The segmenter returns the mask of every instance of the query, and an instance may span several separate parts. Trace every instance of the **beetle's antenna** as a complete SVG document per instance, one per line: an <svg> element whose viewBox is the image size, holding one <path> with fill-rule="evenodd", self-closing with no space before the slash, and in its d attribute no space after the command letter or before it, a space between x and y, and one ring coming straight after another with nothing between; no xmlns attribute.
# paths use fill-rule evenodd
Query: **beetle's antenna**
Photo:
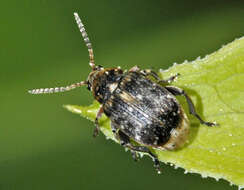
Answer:
<svg viewBox="0 0 244 190"><path fill-rule="evenodd" d="M87 81L80 81L82 82L72 84L65 87L46 88L35 89L27 91L31 94L40 94L53 93L57 93L62 92L69 91L76 88L87 84ZM74 13L74 15L76 22L84 40L86 45L88 49L90 61L89 64L92 68L94 70L96 70L96 67L94 61L94 56L92 46L87 34L79 16L77 13Z"/></svg>
<svg viewBox="0 0 244 190"><path fill-rule="evenodd" d="M90 61L89 64L92 68L94 71L96 67L95 68L94 57L94 56L91 42L90 42L87 32L86 32L83 24L78 14L75 11L74 15L76 22L81 33L86 45L88 49Z"/></svg>
<svg viewBox="0 0 244 190"><path fill-rule="evenodd" d="M29 90L28 92L31 94L39 94L54 93L69 91L78 87L80 87L87 84L87 82L85 81L80 81L82 82L72 84L65 87L61 87L49 88L45 88L37 89Z"/></svg>

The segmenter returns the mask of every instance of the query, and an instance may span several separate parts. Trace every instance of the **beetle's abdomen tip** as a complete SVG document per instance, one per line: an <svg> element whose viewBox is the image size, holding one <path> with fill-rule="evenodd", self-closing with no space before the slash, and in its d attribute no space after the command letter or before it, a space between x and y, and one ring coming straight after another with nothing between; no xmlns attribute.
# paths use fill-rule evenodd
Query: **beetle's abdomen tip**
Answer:
<svg viewBox="0 0 244 190"><path fill-rule="evenodd" d="M178 126L177 127L172 129L170 133L170 137L168 141L168 142L163 145L159 147L160 149L169 150L174 150L179 148L183 146L186 142L188 138L189 134L189 121L186 115L183 110L181 110L182 118L182 119Z"/></svg>

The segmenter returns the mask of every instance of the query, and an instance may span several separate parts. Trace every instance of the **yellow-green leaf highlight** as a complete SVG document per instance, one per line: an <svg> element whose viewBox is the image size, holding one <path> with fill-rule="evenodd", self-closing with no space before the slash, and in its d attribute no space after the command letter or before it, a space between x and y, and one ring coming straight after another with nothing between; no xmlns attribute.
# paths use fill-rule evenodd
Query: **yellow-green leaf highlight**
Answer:
<svg viewBox="0 0 244 190"><path fill-rule="evenodd" d="M183 88L189 94L197 108L197 112L207 121L215 121L220 125L217 127L209 127L200 125L198 121L188 114L188 110L184 99L180 97L179 100L188 116L191 122L189 139L185 146L179 150L175 151L166 151L154 150L159 157L160 161L174 164L175 166L184 168L188 172L200 173L204 177L209 176L218 179L223 178L240 187L244 187L244 38L241 38L221 48L221 49L202 59L198 59L194 61L181 64L175 64L166 71L160 71L160 76L164 79L174 74L178 73L182 74L172 85ZM94 121L99 105L96 101L91 105L86 107L84 106L69 105L65 106L68 110L81 115L89 119ZM102 132L109 138L115 140L111 131L109 119L103 116L100 122Z"/></svg>

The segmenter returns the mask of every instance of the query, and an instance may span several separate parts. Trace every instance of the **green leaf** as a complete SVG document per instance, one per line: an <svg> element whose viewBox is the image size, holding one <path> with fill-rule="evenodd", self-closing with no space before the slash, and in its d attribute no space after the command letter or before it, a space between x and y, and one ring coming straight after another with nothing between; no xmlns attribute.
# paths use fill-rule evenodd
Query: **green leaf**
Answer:
<svg viewBox="0 0 244 190"><path fill-rule="evenodd" d="M182 64L175 64L166 71L160 71L160 76L164 79L177 73L181 74L179 78L172 85L177 86L184 89L192 99L196 107L198 113L207 121L215 121L220 125L216 127L209 127L202 125L194 118L190 116L184 99L180 97L179 100L188 116L191 122L189 139L185 146L179 150L173 151L166 151L154 150L158 156L160 161L184 168L188 172L198 173L205 177L213 177L216 179L223 178L240 187L244 187L244 38L240 38L202 59L198 58L197 60L190 62L185 62ZM95 101L93 104L87 107L83 106L69 105L65 106L68 110L81 115L93 121L100 105ZM100 120L101 129L105 136L118 142L114 138L110 128L110 120L104 116Z"/></svg>

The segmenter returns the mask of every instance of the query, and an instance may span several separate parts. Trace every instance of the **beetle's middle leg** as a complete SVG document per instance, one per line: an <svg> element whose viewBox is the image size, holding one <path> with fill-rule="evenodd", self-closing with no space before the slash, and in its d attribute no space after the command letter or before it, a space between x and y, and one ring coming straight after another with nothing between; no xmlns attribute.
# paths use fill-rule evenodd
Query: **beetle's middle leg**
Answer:
<svg viewBox="0 0 244 190"><path fill-rule="evenodd" d="M209 126L213 126L217 125L216 123L212 122L207 122L202 119L197 113L195 109L195 107L192 101L189 96L185 93L185 91L179 88L172 86L166 86L165 88L174 95L183 95L186 99L188 106L190 114L191 114L197 118L200 122L202 124Z"/></svg>
<svg viewBox="0 0 244 190"><path fill-rule="evenodd" d="M149 69L145 69L147 70L141 70L140 72L146 76L150 76L154 78L157 82L158 83L162 85L167 85L173 82L180 74L178 73L172 76L167 79L164 80L160 79L160 78L157 73Z"/></svg>
<svg viewBox="0 0 244 190"><path fill-rule="evenodd" d="M120 137L119 139L118 133L119 127L118 129L119 126L112 122L111 121L111 126L113 134L114 134L115 138L121 142ZM130 150L132 155L133 160L136 161L138 160L136 151Z"/></svg>
<svg viewBox="0 0 244 190"><path fill-rule="evenodd" d="M112 123L111 128L112 126L112 130L115 135L116 139L118 139L119 140L121 145L125 147L130 149L132 151L133 159L134 158L136 152L140 152L147 153L152 157L154 164L154 166L158 173L161 173L160 168L160 164L158 159L156 155L151 152L150 149L144 146L136 146L131 144L130 139L129 137L115 126L116 125ZM133 153L134 151L135 153Z"/></svg>
<svg viewBox="0 0 244 190"><path fill-rule="evenodd" d="M100 129L99 124L99 122L98 122L102 115L104 111L102 105L97 113L95 120L95 128L93 133L93 137L96 137L97 136Z"/></svg>

